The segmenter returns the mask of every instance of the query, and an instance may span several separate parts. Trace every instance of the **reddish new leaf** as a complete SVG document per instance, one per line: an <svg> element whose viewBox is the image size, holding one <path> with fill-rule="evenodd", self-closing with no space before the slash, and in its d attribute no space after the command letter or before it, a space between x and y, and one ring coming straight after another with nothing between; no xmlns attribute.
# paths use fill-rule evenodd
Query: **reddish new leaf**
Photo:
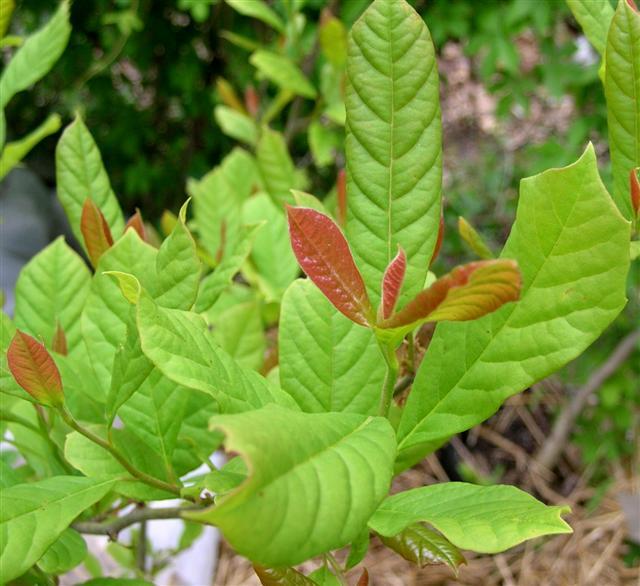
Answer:
<svg viewBox="0 0 640 586"><path fill-rule="evenodd" d="M337 222L343 229L346 225L347 209L347 199L346 176L345 170L341 169L338 173L336 187L337 206L336 213Z"/></svg>
<svg viewBox="0 0 640 586"><path fill-rule="evenodd" d="M429 266L431 266L438 256L442 245L444 232L444 218L442 213L441 213L438 232L436 243L433 254L430 261Z"/></svg>
<svg viewBox="0 0 640 586"><path fill-rule="evenodd" d="M633 210L636 217L640 217L640 181L638 177L636 169L631 169L630 174L630 196Z"/></svg>
<svg viewBox="0 0 640 586"><path fill-rule="evenodd" d="M373 322L371 304L367 294L363 279L356 265L346 240L339 228L328 216L310 208L287 206L290 237L294 253L302 269L337 309L354 322L365 326Z"/></svg>
<svg viewBox="0 0 640 586"><path fill-rule="evenodd" d="M142 240L146 242L146 232L143 220L140 211L136 207L136 211L134 215L130 217L125 226L125 231L130 228L136 231Z"/></svg>
<svg viewBox="0 0 640 586"><path fill-rule="evenodd" d="M260 106L260 100L259 96L254 87L250 85L245 91L245 105L246 109L251 116L255 118L259 112Z"/></svg>
<svg viewBox="0 0 640 586"><path fill-rule="evenodd" d="M394 259L390 262L385 271L382 283L382 301L380 307L383 319L389 318L393 312L400 294L405 275L406 267L406 254L400 246L398 252Z"/></svg>
<svg viewBox="0 0 640 586"><path fill-rule="evenodd" d="M25 333L17 330L7 351L7 358L9 369L14 378L19 385L40 403L49 406L58 406L63 404L64 399L60 374L53 359L44 346L32 337Z"/></svg>
<svg viewBox="0 0 640 586"><path fill-rule="evenodd" d="M366 568L364 568L360 576L356 585L357 586L368 586L369 584L369 576L368 572Z"/></svg>
<svg viewBox="0 0 640 586"><path fill-rule="evenodd" d="M68 351L66 336L64 331L58 321L54 335L52 341L51 347L53 351L63 355L67 355Z"/></svg>
<svg viewBox="0 0 640 586"><path fill-rule="evenodd" d="M383 328L398 328L415 325L427 321L465 321L475 319L494 311L506 303L518 299L521 286L521 278L516 261L501 259L475 262L457 267L451 272L438 280L430 287L421 292L401 310L379 325Z"/></svg>
<svg viewBox="0 0 640 586"><path fill-rule="evenodd" d="M99 260L103 253L111 247L113 240L110 229L101 211L91 199L87 198L83 205L80 228L84 239L85 246L90 260L94 268L96 268Z"/></svg>

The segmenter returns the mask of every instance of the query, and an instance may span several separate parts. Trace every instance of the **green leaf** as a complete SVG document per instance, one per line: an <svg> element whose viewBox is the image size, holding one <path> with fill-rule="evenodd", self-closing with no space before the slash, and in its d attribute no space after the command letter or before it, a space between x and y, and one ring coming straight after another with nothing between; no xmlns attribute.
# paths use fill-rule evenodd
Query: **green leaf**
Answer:
<svg viewBox="0 0 640 586"><path fill-rule="evenodd" d="M629 172L640 165L640 14L629 5L626 0L620 0L609 30L606 48L605 94L607 103L610 150L614 184L613 195L619 208L627 219L632 217L631 201L629 195Z"/></svg>
<svg viewBox="0 0 640 586"><path fill-rule="evenodd" d="M282 34L285 30L284 24L279 16L262 0L252 0L250 3L245 0L225 0L229 5L240 14L255 18L267 24Z"/></svg>
<svg viewBox="0 0 640 586"><path fill-rule="evenodd" d="M264 225L258 225L244 226L240 228L240 234L237 245L231 250L227 249L220 263L213 272L202 280L195 307L196 312L203 312L209 309L216 303L220 296L231 284L233 278L240 270L250 253L257 231L261 229Z"/></svg>
<svg viewBox="0 0 640 586"><path fill-rule="evenodd" d="M191 515L194 519L214 524L220 527L226 538L238 552L263 565L276 567L294 565L321 553L341 547L355 539L389 488L395 445L392 428L386 419L344 413L310 414L295 412L271 405L262 409L234 415L212 417L211 426L226 433L226 450L240 453L250 472L248 479L234 491L218 499L216 505L209 510Z"/></svg>
<svg viewBox="0 0 640 586"><path fill-rule="evenodd" d="M300 272L298 265L289 243L287 224L283 210L276 205L266 194L262 193L248 199L245 203L242 210L242 216L244 224L255 224L264 222L263 227L256 234L250 256L263 282L267 284L268 300L280 300L287 287L299 276Z"/></svg>
<svg viewBox="0 0 640 586"><path fill-rule="evenodd" d="M214 110L214 117L224 134L251 146L255 146L258 140L258 135L259 131L257 125L250 117L227 106L219 105Z"/></svg>
<svg viewBox="0 0 640 586"><path fill-rule="evenodd" d="M256 166L252 157L241 148L235 148L224 160L221 165L215 168L198 181L191 180L187 186L187 191L193 198L195 220L200 241L207 251L214 257L221 251L234 250L238 242L240 231L240 211L242 203L248 198L258 180ZM226 234L225 240L220 236Z"/></svg>
<svg viewBox="0 0 640 586"><path fill-rule="evenodd" d="M331 16L321 20L319 31L319 39L321 48L323 53L329 62L335 67L339 69L343 68L347 59L347 32L343 23L336 17Z"/></svg>
<svg viewBox="0 0 640 586"><path fill-rule="evenodd" d="M384 536L395 536L411 524L422 521L432 525L457 547L481 553L498 553L529 539L543 535L571 533L571 527L560 517L571 510L565 506L546 506L528 494L512 486L500 485L486 487L465 483L451 482L417 488L388 497L369 521L370 528Z"/></svg>
<svg viewBox="0 0 640 586"><path fill-rule="evenodd" d="M344 582L339 579L325 564L310 574L309 577L313 582L319 586L343 586Z"/></svg>
<svg viewBox="0 0 640 586"><path fill-rule="evenodd" d="M212 324L214 327L213 334L219 345L224 350L242 367L255 370L259 370L264 361L264 355L266 348L266 340L261 315L261 306L259 300L255 298L234 305L224 311L214 319Z"/></svg>
<svg viewBox="0 0 640 586"><path fill-rule="evenodd" d="M85 542L81 535L76 531L69 528L64 531L60 536L47 550L38 562L38 566L44 573L59 575L67 572L79 565L85 559L87 552L87 547Z"/></svg>
<svg viewBox="0 0 640 586"><path fill-rule="evenodd" d="M293 198L289 190L296 187L295 169L282 134L272 130L267 127L263 127L256 151L257 163L266 190L276 205L281 206L285 203L293 203Z"/></svg>
<svg viewBox="0 0 640 586"><path fill-rule="evenodd" d="M22 270L16 284L16 298L15 319L17 327L44 341L47 345L51 345L58 323L64 331L70 356L75 356L81 343L80 316L89 291L91 277L86 264L66 243L63 237L59 237L29 261Z"/></svg>
<svg viewBox="0 0 640 586"><path fill-rule="evenodd" d="M315 162L317 166L324 167L335 162L337 149L341 146L341 139L339 134L334 130L325 126L320 122L315 120L309 125L308 136L309 146Z"/></svg>
<svg viewBox="0 0 640 586"><path fill-rule="evenodd" d="M550 170L522 181L520 199L515 223L501 257L515 259L520 267L523 283L520 301L473 322L439 324L419 370L398 428L400 466L411 464L452 435L469 428L490 416L505 399L550 374L577 356L599 336L625 305L624 291L629 263L628 251L629 225L614 206L598 175L594 150L591 145L577 162L565 168Z"/></svg>
<svg viewBox="0 0 640 586"><path fill-rule="evenodd" d="M461 237L467 246L480 258L486 260L494 258L494 254L485 242L483 238L469 222L461 216L458 219L458 230Z"/></svg>
<svg viewBox="0 0 640 586"><path fill-rule="evenodd" d="M609 0L566 0L571 12L582 28L584 33L589 41L600 55L604 57L608 31L614 12Z"/></svg>
<svg viewBox="0 0 640 586"><path fill-rule="evenodd" d="M316 98L317 92L313 86L293 61L282 55L261 49L252 54L249 61L264 76L282 89L291 91L295 94L312 99Z"/></svg>
<svg viewBox="0 0 640 586"><path fill-rule="evenodd" d="M80 228L83 204L89 197L103 213L114 237L119 237L124 228L124 219L117 200L113 192L96 143L79 115L62 133L56 149L56 176L58 197L64 208L74 234L80 243L84 241Z"/></svg>
<svg viewBox="0 0 640 586"><path fill-rule="evenodd" d="M39 143L44 138L58 131L61 125L61 120L59 114L52 114L34 130L20 140L9 143L4 148L0 157L0 180L27 155L33 147Z"/></svg>
<svg viewBox="0 0 640 586"><path fill-rule="evenodd" d="M292 399L280 390L269 385L266 380L255 372L243 369L216 344L204 320L196 314L158 307L144 291L137 307L137 317L138 329L144 353L168 378L181 385L210 394L217 400L223 411L242 411L274 402L289 406L294 406Z"/></svg>
<svg viewBox="0 0 640 586"><path fill-rule="evenodd" d="M236 488L247 478L248 472L247 466L243 459L239 457L233 458L222 467L207 474L201 482L201 486L209 490L216 495L221 495L227 493Z"/></svg>
<svg viewBox="0 0 640 586"><path fill-rule="evenodd" d="M317 582L306 576L294 568L268 568L257 565L254 565L254 569L260 581L263 586L317 586Z"/></svg>
<svg viewBox="0 0 640 586"><path fill-rule="evenodd" d="M420 523L409 525L397 535L389 537L381 536L381 540L386 546L399 554L404 558L416 564L421 568L434 564L447 564L457 574L457 567L466 561L461 552L444 537Z"/></svg>
<svg viewBox="0 0 640 586"><path fill-rule="evenodd" d="M0 0L0 40L4 37L9 28L10 23L12 14L15 7L15 0Z"/></svg>
<svg viewBox="0 0 640 586"><path fill-rule="evenodd" d="M63 476L58 476L31 483L17 485L1 490L0 495L0 571L3 581L9 581L21 575L39 559L78 515L103 497L112 488L113 480Z"/></svg>
<svg viewBox="0 0 640 586"><path fill-rule="evenodd" d="M69 22L69 3L65 0L60 5L53 17L37 32L29 36L10 61L4 70L0 78L0 108L4 108L14 95L28 88L42 78L53 66L65 49L71 30Z"/></svg>
<svg viewBox="0 0 640 586"><path fill-rule="evenodd" d="M406 284L399 304L411 298L422 288L437 239L440 211L442 164L441 127L437 69L433 45L427 28L419 15L404 1L376 0L353 26L349 38L348 81L346 98L347 120L346 152L348 179L348 205L347 236L357 262L363 273L372 301L376 305L380 296L380 285L385 269L396 253L399 244L406 252L408 262Z"/></svg>
<svg viewBox="0 0 640 586"><path fill-rule="evenodd" d="M345 567L349 570L359 564L365 557L368 551L370 542L370 533L368 527L365 527L363 531L356 538L352 543L350 549L349 554L345 563Z"/></svg>
<svg viewBox="0 0 640 586"><path fill-rule="evenodd" d="M113 578L95 578L83 583L78 586L155 586L150 582L139 579Z"/></svg>
<svg viewBox="0 0 640 586"><path fill-rule="evenodd" d="M372 331L356 324L336 310L310 280L297 280L286 291L282 303L279 337L280 380L282 388L294 398L302 410L308 412L338 412L345 411L366 414L374 414L378 406L385 373L384 362Z"/></svg>

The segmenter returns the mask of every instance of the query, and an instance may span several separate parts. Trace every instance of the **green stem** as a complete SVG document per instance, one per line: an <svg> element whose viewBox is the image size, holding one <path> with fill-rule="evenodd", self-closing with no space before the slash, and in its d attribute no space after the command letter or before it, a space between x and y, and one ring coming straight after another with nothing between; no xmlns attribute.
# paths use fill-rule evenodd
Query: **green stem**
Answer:
<svg viewBox="0 0 640 586"><path fill-rule="evenodd" d="M398 363L394 348L390 346L380 342L380 346L386 365L386 371L379 409L379 415L384 417L388 416L389 411L399 370Z"/></svg>
<svg viewBox="0 0 640 586"><path fill-rule="evenodd" d="M147 474L133 466L116 447L82 426L77 422L66 408L63 405L59 410L62 419L72 428L107 451L135 478L151 486L171 493L180 496L180 488Z"/></svg>

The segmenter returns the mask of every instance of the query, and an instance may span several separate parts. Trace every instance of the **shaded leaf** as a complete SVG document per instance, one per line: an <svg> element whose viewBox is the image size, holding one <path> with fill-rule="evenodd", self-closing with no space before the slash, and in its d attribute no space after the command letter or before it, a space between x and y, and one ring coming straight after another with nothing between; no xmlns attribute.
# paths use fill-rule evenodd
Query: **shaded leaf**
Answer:
<svg viewBox="0 0 640 586"><path fill-rule="evenodd" d="M349 554L345 563L345 567L347 570L352 568L359 564L365 557L368 551L370 542L370 533L367 526L356 539L351 543Z"/></svg>
<svg viewBox="0 0 640 586"><path fill-rule="evenodd" d="M65 333L61 326L59 322L57 322L56 329L51 343L51 347L52 351L65 356L68 354L68 349L66 337Z"/></svg>
<svg viewBox="0 0 640 586"><path fill-rule="evenodd" d="M503 485L483 486L457 482L450 482L413 489L388 497L369 521L370 528L380 534L387 537L396 535L412 524L422 521L433 525L452 544L463 549L484 553L498 553L529 539L542 535L571 533L571 528L560 516L570 511L569 507L555 506L546 506L528 494L512 486Z"/></svg>
<svg viewBox="0 0 640 586"><path fill-rule="evenodd" d="M87 552L87 547L85 542L81 535L75 530L68 527L60 536L47 550L37 563L38 567L45 573L59 575L67 572L79 565L85 559Z"/></svg>
<svg viewBox="0 0 640 586"><path fill-rule="evenodd" d="M55 407L63 404L64 400L61 377L57 367L51 356L43 345L29 335L17 330L7 351L8 366L14 378L18 384L41 404Z"/></svg>
<svg viewBox="0 0 640 586"><path fill-rule="evenodd" d="M409 526L396 535L388 537L381 536L382 542L389 548L396 552L404 558L422 568L428 565L437 564L446 564L457 574L458 566L466 562L461 552L443 536L420 523L416 523Z"/></svg>
<svg viewBox="0 0 640 586"><path fill-rule="evenodd" d="M343 68L346 63L347 55L347 31L343 23L326 9L322 13L319 29L319 39L321 48L323 53L330 63L337 68Z"/></svg>
<svg viewBox="0 0 640 586"><path fill-rule="evenodd" d="M260 581L263 586L315 586L316 582L293 568L269 568L254 564L253 568Z"/></svg>
<svg viewBox="0 0 640 586"><path fill-rule="evenodd" d="M302 269L338 310L354 322L366 326L373 322L372 309L362 277L354 261L346 239L338 227L329 217L309 208L296 208L289 206L287 210L291 243L295 255Z"/></svg>

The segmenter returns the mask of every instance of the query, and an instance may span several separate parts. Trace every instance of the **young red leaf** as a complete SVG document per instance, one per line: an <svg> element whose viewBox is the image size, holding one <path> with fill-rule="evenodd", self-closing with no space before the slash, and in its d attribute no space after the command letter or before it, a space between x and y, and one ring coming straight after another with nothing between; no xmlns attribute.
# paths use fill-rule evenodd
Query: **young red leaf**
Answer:
<svg viewBox="0 0 640 586"><path fill-rule="evenodd" d="M83 236L86 249L93 267L96 268L99 260L103 253L111 247L113 240L110 229L101 211L91 199L87 198L83 205L80 228Z"/></svg>
<svg viewBox="0 0 640 586"><path fill-rule="evenodd" d="M406 254L400 246L398 252L394 259L390 262L385 271L382 283L382 299L380 308L383 320L389 318L392 314L395 308L401 290L405 275L406 267Z"/></svg>
<svg viewBox="0 0 640 586"><path fill-rule="evenodd" d="M336 188L337 203L336 216L338 224L343 228L346 226L347 206L346 174L344 169L341 169L338 173Z"/></svg>
<svg viewBox="0 0 640 586"><path fill-rule="evenodd" d="M260 98L254 87L250 85L245 91L245 105L246 109L250 115L254 118L256 117L259 111L260 107Z"/></svg>
<svg viewBox="0 0 640 586"><path fill-rule="evenodd" d="M401 310L379 325L383 328L399 328L409 326L414 327L420 323L428 321L465 321L478 318L494 311L506 303L518 299L521 286L521 278L516 261L505 259L474 262L457 267L451 272L438 280L430 287L421 292Z"/></svg>
<svg viewBox="0 0 640 586"><path fill-rule="evenodd" d="M356 585L357 586L368 586L369 584L369 576L368 572L366 568L364 568L360 576Z"/></svg>
<svg viewBox="0 0 640 586"><path fill-rule="evenodd" d="M290 237L294 253L302 269L337 309L354 322L365 326L373 322L371 305L363 279L356 265L346 240L339 228L328 216L310 208L287 206Z"/></svg>
<svg viewBox="0 0 640 586"><path fill-rule="evenodd" d="M9 370L18 384L41 404L55 407L63 404L64 399L60 374L54 360L43 345L26 333L17 330L7 351L7 358Z"/></svg>
<svg viewBox="0 0 640 586"><path fill-rule="evenodd" d="M53 351L63 355L67 355L68 351L66 336L64 331L58 321L54 335L52 341L51 347Z"/></svg>
<svg viewBox="0 0 640 586"><path fill-rule="evenodd" d="M143 220L139 209L137 209L134 215L130 217L125 226L125 231L130 228L136 231L142 240L146 242L146 232Z"/></svg>
<svg viewBox="0 0 640 586"><path fill-rule="evenodd" d="M431 266L438 256L442 245L444 232L444 218L442 213L441 213L437 238L436 243L433 254L430 261L429 266Z"/></svg>
<svg viewBox="0 0 640 586"><path fill-rule="evenodd" d="M630 196L633 210L636 217L640 217L640 181L638 177L636 169L631 169L630 174Z"/></svg>

